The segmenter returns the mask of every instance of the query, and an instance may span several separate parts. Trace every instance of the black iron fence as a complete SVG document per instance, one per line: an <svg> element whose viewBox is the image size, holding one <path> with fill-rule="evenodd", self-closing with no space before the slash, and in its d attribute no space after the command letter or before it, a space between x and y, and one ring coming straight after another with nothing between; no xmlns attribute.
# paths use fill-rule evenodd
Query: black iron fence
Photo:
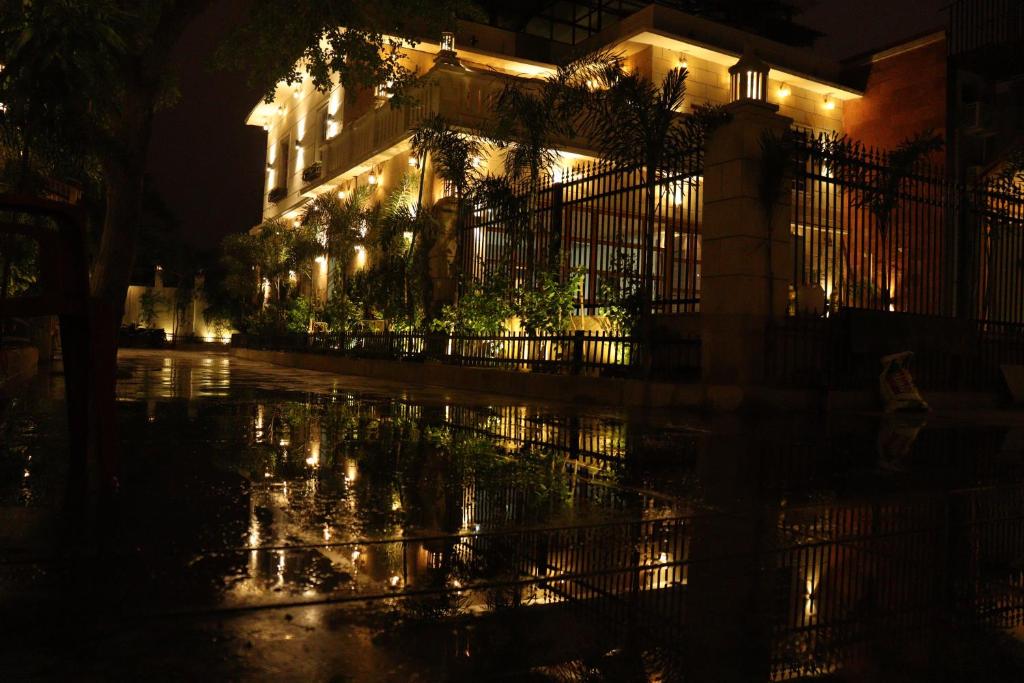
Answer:
<svg viewBox="0 0 1024 683"><path fill-rule="evenodd" d="M982 319L1018 323L1024 323L1024 187L1007 180L996 179L976 184L963 193L958 276L959 282L959 311L961 315Z"/></svg>
<svg viewBox="0 0 1024 683"><path fill-rule="evenodd" d="M1024 323L1024 187L1003 179L983 180L964 187L948 180L944 168L921 161L909 163L894 152L866 148L852 142L795 131L794 186L792 201L793 265L793 314L834 312L849 308L1018 323Z"/></svg>
<svg viewBox="0 0 1024 683"><path fill-rule="evenodd" d="M653 311L670 313L699 311L700 291L700 232L702 197L703 149L695 149L665 164L654 182L654 224L652 244L648 244L648 208L645 170L635 167L621 168L599 161L564 169L542 180L532 193L526 181L514 187L519 201L499 207L479 205L472 211L461 244L463 271L478 282L504 274L515 287L527 287L542 269L553 269L563 277L577 268L584 273L579 302L583 313L596 313L623 290L643 288L642 275L651 259Z"/></svg>
<svg viewBox="0 0 1024 683"><path fill-rule="evenodd" d="M960 195L946 179L943 169L925 163L903 164L889 153L806 132L793 132L796 147L792 207L794 312L836 310L849 307L933 315L952 314L953 270L954 256L949 237Z"/></svg>
<svg viewBox="0 0 1024 683"><path fill-rule="evenodd" d="M454 365L505 369L515 371L604 376L629 376L652 372L663 378L692 379L700 375L700 341L698 337L657 340L650 345L650 363L644 357L646 346L637 338L599 331L578 331L570 334L536 335L509 333L487 336L450 335L442 333L385 332L290 334L266 336L238 334L232 336L232 346L242 348L323 353L355 357L410 361L434 360Z"/></svg>
<svg viewBox="0 0 1024 683"><path fill-rule="evenodd" d="M948 50L951 55L959 55L996 45L1014 45L1024 41L1024 5L1018 0L958 0L950 4L950 25Z"/></svg>

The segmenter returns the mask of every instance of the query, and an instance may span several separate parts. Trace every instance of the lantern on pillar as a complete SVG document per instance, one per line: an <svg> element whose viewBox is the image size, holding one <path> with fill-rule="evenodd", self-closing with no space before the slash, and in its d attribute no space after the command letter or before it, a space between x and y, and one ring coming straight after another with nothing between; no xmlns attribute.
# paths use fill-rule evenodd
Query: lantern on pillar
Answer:
<svg viewBox="0 0 1024 683"><path fill-rule="evenodd" d="M459 64L455 47L455 37L454 32L446 31L441 34L439 45L439 51L435 58L435 62L442 64L455 65Z"/></svg>
<svg viewBox="0 0 1024 683"><path fill-rule="evenodd" d="M455 41L454 32L446 31L441 33L440 47L441 51L453 53L455 52Z"/></svg>
<svg viewBox="0 0 1024 683"><path fill-rule="evenodd" d="M731 102L748 101L767 102L767 84L770 67L752 52L747 50L733 66L729 68Z"/></svg>

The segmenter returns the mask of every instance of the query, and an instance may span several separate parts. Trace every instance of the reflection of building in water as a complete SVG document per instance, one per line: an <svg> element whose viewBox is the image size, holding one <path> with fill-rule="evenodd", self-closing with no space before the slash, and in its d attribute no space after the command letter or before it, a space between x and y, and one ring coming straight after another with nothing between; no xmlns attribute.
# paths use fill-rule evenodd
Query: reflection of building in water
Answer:
<svg viewBox="0 0 1024 683"><path fill-rule="evenodd" d="M351 577L360 590L377 593L424 589L455 592L482 610L486 605L580 603L611 624L626 624L652 637L724 654L737 637L736 625L758 620L749 648L765 678L784 679L866 669L880 637L909 653L925 652L938 613L984 620L1003 628L1024 622L1024 583L1019 558L1024 556L1024 497L1019 487L875 501L780 505L776 493L746 488L744 470L726 466L719 491L704 484L710 510L682 517L663 501L618 488L607 464L616 451L626 458L624 430L612 423L589 455L563 447L574 426L517 409L412 408L400 402L340 402L328 405L252 406L252 439L281 455L267 481L255 490L249 542L299 541L324 546L312 552L268 557L253 555L250 570L253 590L325 590L327 569ZM496 445L497 454L470 453L493 469L453 472L448 440L425 437L436 425L484 437ZM704 467L722 463L723 451L709 448ZM545 464L538 470L501 470L504 464ZM470 590L488 582L513 582L504 589ZM755 503L736 509L737 496L753 497ZM545 487L557 481L565 488L551 497ZM749 475L757 488L765 485L764 477Z"/></svg>

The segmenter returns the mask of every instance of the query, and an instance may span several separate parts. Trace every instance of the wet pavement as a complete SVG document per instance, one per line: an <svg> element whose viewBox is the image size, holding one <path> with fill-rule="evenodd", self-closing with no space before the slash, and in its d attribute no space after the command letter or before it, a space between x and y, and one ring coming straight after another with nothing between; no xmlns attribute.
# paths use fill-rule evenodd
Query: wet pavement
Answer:
<svg viewBox="0 0 1024 683"><path fill-rule="evenodd" d="M543 680L1021 680L1024 669L1024 436L1018 414L887 418L878 415L723 417L661 413L634 414L406 386L265 365L214 353L124 351L118 385L122 492L112 521L103 522L100 547L69 535L61 512L67 468L61 375L44 375L0 411L0 680Z"/></svg>

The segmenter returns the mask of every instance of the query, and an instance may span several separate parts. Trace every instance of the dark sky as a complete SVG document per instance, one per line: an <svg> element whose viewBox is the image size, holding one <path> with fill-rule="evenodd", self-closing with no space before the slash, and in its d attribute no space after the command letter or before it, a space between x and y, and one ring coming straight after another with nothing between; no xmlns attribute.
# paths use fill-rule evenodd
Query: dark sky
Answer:
<svg viewBox="0 0 1024 683"><path fill-rule="evenodd" d="M244 119L262 93L247 85L244 75L210 69L211 53L220 40L240 18L244 0L222 0L195 21L178 47L180 101L157 114L154 124L154 139L150 156L150 172L157 189L180 222L184 238L197 247L215 247L225 234L246 230L259 221L261 212L265 135L260 128L244 126ZM949 0L804 0L803 6L811 5L797 20L825 34L816 48L824 55L838 59L887 45L937 28L943 22L940 10Z"/></svg>
<svg viewBox="0 0 1024 683"><path fill-rule="evenodd" d="M265 133L259 128L244 125L244 119L263 93L247 85L245 76L212 68L212 52L223 37L238 20L243 2L236 0L222 0L193 22L176 49L180 97L174 105L158 112L154 121L153 139L149 159L149 173L161 197L178 219L184 239L199 247L215 247L227 233L247 230L260 220L265 140Z"/></svg>

